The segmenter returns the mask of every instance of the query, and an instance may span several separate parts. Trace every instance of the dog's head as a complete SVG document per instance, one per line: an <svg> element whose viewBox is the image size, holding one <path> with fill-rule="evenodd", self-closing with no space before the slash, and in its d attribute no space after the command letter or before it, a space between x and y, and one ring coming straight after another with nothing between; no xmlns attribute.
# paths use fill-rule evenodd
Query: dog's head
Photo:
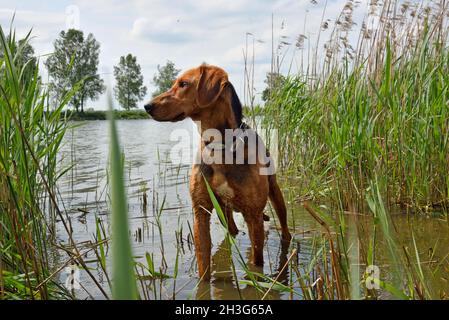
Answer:
<svg viewBox="0 0 449 320"><path fill-rule="evenodd" d="M226 72L218 67L204 64L196 68L188 70L175 80L172 88L168 91L157 96L152 101L145 105L145 109L156 121L168 121L175 122L199 114L202 110L212 107L220 97L224 89L228 83L228 76Z"/></svg>

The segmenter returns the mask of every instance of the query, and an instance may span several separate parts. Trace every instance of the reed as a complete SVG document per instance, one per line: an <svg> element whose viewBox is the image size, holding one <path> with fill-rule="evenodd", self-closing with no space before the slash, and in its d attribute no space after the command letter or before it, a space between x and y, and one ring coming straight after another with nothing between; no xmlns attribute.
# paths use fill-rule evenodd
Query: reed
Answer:
<svg viewBox="0 0 449 320"><path fill-rule="evenodd" d="M447 211L449 203L449 110L448 106L449 94L448 5L445 1L416 5L401 6L399 1L385 1L368 15L361 27L357 48L350 47L345 25L338 19L331 37L326 43L323 55L312 59L310 67L304 72L288 77L284 83L273 90L271 98L265 109L266 126L278 132L279 140L288 142L279 144L282 157L281 166L303 181L301 196L314 198L318 197L330 199L339 209L357 212L368 212L365 201L366 191L375 174L383 179L385 189L381 190L388 207L399 206L406 210L421 212L435 210ZM368 29L369 19L375 17L379 22L375 28ZM350 0L341 15L348 14L348 9L356 5Z"/></svg>
<svg viewBox="0 0 449 320"><path fill-rule="evenodd" d="M113 299L121 300L136 300L138 296L135 274L134 273L134 263L129 236L128 217L128 210L124 179L123 159L113 113L112 102L112 98L109 93L108 99L109 105L109 115L110 129L109 133L110 139L110 183L112 226L111 234L112 244L112 267L113 271L112 288Z"/></svg>
<svg viewBox="0 0 449 320"><path fill-rule="evenodd" d="M77 84L57 101L52 100L46 87L39 76L38 63L33 66L32 61L23 61L22 51L30 37L30 32L22 41L18 42L11 22L10 32L7 37L0 25L0 142L0 299L42 299L75 298L58 278L61 271L70 264L83 269L107 299L107 294L87 266L83 256L93 248L87 248L83 253L73 238L70 218L61 211L56 182L68 169L58 168L58 155L68 124L65 118L61 117L62 111L82 83ZM59 221L68 239L67 243L60 242L56 236L56 220ZM55 261L51 253L57 251L67 256L66 262Z"/></svg>
<svg viewBox="0 0 449 320"><path fill-rule="evenodd" d="M57 208L55 200L55 184L59 174L56 168L57 154L67 126L66 121L60 121L60 113L73 92L69 92L55 108L50 108L48 93L44 87L38 74L38 67L32 68L29 60L21 64L21 50L30 38L29 33L22 43L16 46L16 37L12 27L7 37L0 26L0 187L0 299L51 299L71 296L68 291L51 277L52 262L48 253L50 240L55 238L54 224Z"/></svg>
<svg viewBox="0 0 449 320"><path fill-rule="evenodd" d="M291 266L297 276L303 299L374 299L384 295L401 299L427 299L445 296L444 292L435 292L429 285L429 274L437 272L438 267L425 266L420 259L424 248L417 248L412 224L403 233L409 234L414 246L410 248L399 242L392 218L393 213L414 214L433 214L446 219L449 206L449 50L448 5L446 1L407 2L386 0L371 2L359 31L356 45L350 43L350 36L354 25L352 15L357 4L355 0L347 2L322 50L317 50L322 44L319 40L297 74L290 74L282 83L270 89L271 95L264 109L263 119L269 135L275 130L279 139L280 169L289 181L298 182L296 201L304 203L304 207L323 228L323 232L315 236L313 257L307 269ZM364 267L380 264L378 253L380 246L386 248L388 269L392 279L380 279L362 271ZM375 291L364 285L366 280L381 288ZM370 224L362 221L364 217L372 217Z"/></svg>

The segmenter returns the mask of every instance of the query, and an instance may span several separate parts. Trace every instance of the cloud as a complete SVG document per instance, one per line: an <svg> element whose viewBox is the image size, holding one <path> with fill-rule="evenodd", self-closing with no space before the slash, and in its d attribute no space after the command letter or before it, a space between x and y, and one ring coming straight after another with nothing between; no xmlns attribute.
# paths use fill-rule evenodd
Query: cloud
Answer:
<svg viewBox="0 0 449 320"><path fill-rule="evenodd" d="M138 38L152 42L163 43L183 43L187 41L194 41L195 33L190 33L182 29L179 25L179 20L173 17L168 17L155 20L146 18L139 18L134 21L133 26L131 31L131 35Z"/></svg>
<svg viewBox="0 0 449 320"><path fill-rule="evenodd" d="M65 16L64 12L41 12L37 13L33 10L26 10L11 8L2 8L0 11L0 22L5 32L9 32L9 28L12 18L14 17L13 25L17 38L23 38L32 30L30 43L37 48L37 53L43 55L49 53L51 50L53 41L61 29L63 29L65 25Z"/></svg>

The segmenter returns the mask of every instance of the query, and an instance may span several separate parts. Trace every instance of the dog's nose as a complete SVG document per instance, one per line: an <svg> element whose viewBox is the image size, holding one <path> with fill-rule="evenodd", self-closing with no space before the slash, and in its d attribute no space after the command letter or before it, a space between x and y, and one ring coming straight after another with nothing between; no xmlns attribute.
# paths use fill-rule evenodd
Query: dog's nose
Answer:
<svg viewBox="0 0 449 320"><path fill-rule="evenodd" d="M147 113L151 113L151 111L154 107L155 106L151 103L149 103L144 106L144 107Z"/></svg>

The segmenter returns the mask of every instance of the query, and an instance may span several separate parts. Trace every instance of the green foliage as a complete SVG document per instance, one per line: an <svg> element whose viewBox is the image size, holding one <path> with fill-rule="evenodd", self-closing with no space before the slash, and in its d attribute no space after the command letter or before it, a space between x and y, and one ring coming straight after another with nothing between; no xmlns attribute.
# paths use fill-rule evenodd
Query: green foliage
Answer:
<svg viewBox="0 0 449 320"><path fill-rule="evenodd" d="M57 101L73 88L76 84L81 83L80 89L73 96L70 101L70 105L74 107L76 111L84 112L84 104L89 99L96 100L105 89L103 82L98 73L100 45L91 33L85 38L83 32L75 29L70 29L67 31L61 31L58 38L54 43L54 52L45 62L51 81L50 88Z"/></svg>
<svg viewBox="0 0 449 320"><path fill-rule="evenodd" d="M122 56L118 65L114 67L114 75L116 80L116 84L114 91L115 96L121 106L126 110L137 107L137 103L142 100L145 95L146 95L147 89L143 84L143 76L141 73L141 68L137 61L136 57L129 54L126 56Z"/></svg>
<svg viewBox="0 0 449 320"><path fill-rule="evenodd" d="M70 111L63 112L61 115L62 119L68 118L68 120L75 121L103 120L107 120L107 115L108 111L96 110L98 111L90 111L90 110L82 113L78 113ZM135 120L148 119L149 117L147 113L143 110L131 110L127 111L121 110L113 110L115 120Z"/></svg>
<svg viewBox="0 0 449 320"><path fill-rule="evenodd" d="M376 174L384 180L382 194L390 206L396 204L416 210L426 210L430 208L449 208L449 164L448 160L449 140L449 49L439 45L437 39L438 33L421 33L415 48L394 48L387 39L385 46L371 49L379 57L383 57L383 61L373 60L377 65L368 65L367 60L359 58L360 63L349 70L346 65L336 66L318 82L308 81L308 77L303 75L288 78L266 106L265 121L269 127L278 129L279 141L287 142L279 144L280 152L284 156L282 166L291 170L304 179L304 194L312 197L327 196L345 210L352 208L360 212L366 211L365 191Z"/></svg>
<svg viewBox="0 0 449 320"><path fill-rule="evenodd" d="M267 77L264 82L268 86L263 90L262 95L262 101L267 102L276 91L283 86L286 80L285 76L279 73L275 72L267 72Z"/></svg>
<svg viewBox="0 0 449 320"><path fill-rule="evenodd" d="M119 111L115 110L114 113L115 119L122 120L136 120L149 119L149 117L147 113L143 110L137 110L123 111Z"/></svg>
<svg viewBox="0 0 449 320"><path fill-rule="evenodd" d="M309 268L301 274L299 268L293 268L298 277L303 295L306 299L373 299L389 297L397 299L438 299L447 297L446 291L435 288L434 278L440 284L440 265L425 263L427 246L418 248L414 231L423 224L413 225L413 213L432 213L446 220L449 208L449 35L447 5L416 7L401 6L402 15L396 15L400 1L383 1L376 11L367 13L367 20L375 16L379 22L374 30L370 30L366 20L362 24L357 48L352 48L348 39L352 10L345 9L336 24L321 56L315 53L298 74L286 78L285 82L272 93L264 109L263 120L268 129L267 135L278 139L280 166L292 181L299 182L296 197L303 200L303 206L324 229L326 236L316 236ZM407 226L399 231L395 222L406 214ZM364 275L362 266L380 267L381 274L366 270ZM448 263L445 254L441 261L441 265ZM413 243L407 246L404 236ZM363 284L376 284L376 288Z"/></svg>
<svg viewBox="0 0 449 320"><path fill-rule="evenodd" d="M159 64L157 67L158 73L154 75L153 79L153 83L155 84L157 88L152 94L153 98L158 95L169 90L180 71L180 70L175 68L175 64L171 61L167 61L166 65L161 67Z"/></svg>
<svg viewBox="0 0 449 320"><path fill-rule="evenodd" d="M25 83L32 80L38 63L37 58L33 55L35 54L34 49L28 41L28 39L21 39L16 42L15 35L7 35L6 42L11 51L11 54L16 57L15 63L18 69L23 75ZM4 56L2 44L0 44L0 59L4 58Z"/></svg>
<svg viewBox="0 0 449 320"><path fill-rule="evenodd" d="M243 106L243 114L245 118L250 118L256 116L263 116L264 112L264 108L259 105L256 105L252 108L251 108L247 106Z"/></svg>
<svg viewBox="0 0 449 320"><path fill-rule="evenodd" d="M119 143L117 130L112 111L112 97L109 96L109 101L110 111L109 115L110 127L110 176L111 182L110 186L111 202L112 226L111 236L112 242L112 265L113 271L112 290L113 298L118 300L127 299L137 299L137 291L136 280L134 272L134 264L129 236L128 221L128 209L124 183L124 175L122 155Z"/></svg>
<svg viewBox="0 0 449 320"><path fill-rule="evenodd" d="M58 151L67 126L66 122L60 120L60 113L74 91L69 91L62 99L53 111L49 113L48 95L41 82L36 64L34 70L27 70L27 64L32 53L28 44L29 35L17 44L12 30L7 38L0 26L0 40L2 52L0 56L0 205L0 299L47 299L61 297L67 293L51 276L48 249L50 236L55 237L54 218L54 206L44 201L53 195L58 173L56 168ZM47 210L43 210L44 204Z"/></svg>

